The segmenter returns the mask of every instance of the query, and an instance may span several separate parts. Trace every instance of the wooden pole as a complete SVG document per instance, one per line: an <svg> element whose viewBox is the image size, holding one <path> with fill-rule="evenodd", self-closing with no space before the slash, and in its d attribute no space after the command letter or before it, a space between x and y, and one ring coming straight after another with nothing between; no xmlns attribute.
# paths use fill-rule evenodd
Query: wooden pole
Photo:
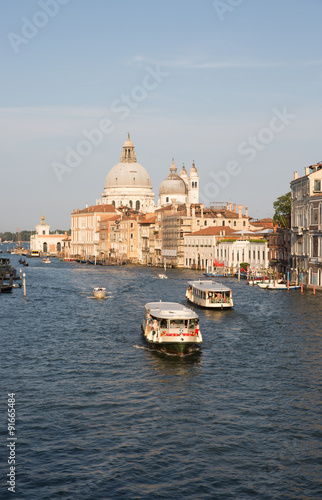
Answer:
<svg viewBox="0 0 322 500"><path fill-rule="evenodd" d="M26 276L24 272L23 275L23 296L26 297L26 280L25 276Z"/></svg>
<svg viewBox="0 0 322 500"><path fill-rule="evenodd" d="M301 273L301 293L303 293L303 273Z"/></svg>
<svg viewBox="0 0 322 500"><path fill-rule="evenodd" d="M287 290L289 290L289 270L287 273Z"/></svg>
<svg viewBox="0 0 322 500"><path fill-rule="evenodd" d="M313 275L313 293L315 296L315 275Z"/></svg>

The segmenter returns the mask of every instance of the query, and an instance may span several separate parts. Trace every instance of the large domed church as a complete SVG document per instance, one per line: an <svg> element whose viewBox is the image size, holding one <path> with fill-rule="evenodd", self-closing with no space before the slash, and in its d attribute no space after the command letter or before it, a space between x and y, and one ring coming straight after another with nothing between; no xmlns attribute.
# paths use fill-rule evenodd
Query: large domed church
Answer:
<svg viewBox="0 0 322 500"><path fill-rule="evenodd" d="M123 146L120 162L111 169L106 178L102 200L102 204L112 204L117 207L122 206L127 206L133 209L145 212L153 212L157 208L154 203L155 196L153 192L150 178L148 173L144 167L137 162L134 146L128 133L128 137ZM158 208L174 202L179 203L199 203L199 179L196 167L193 163L188 174L184 166L178 176L177 169L173 159L170 169L170 173L160 186L159 193Z"/></svg>

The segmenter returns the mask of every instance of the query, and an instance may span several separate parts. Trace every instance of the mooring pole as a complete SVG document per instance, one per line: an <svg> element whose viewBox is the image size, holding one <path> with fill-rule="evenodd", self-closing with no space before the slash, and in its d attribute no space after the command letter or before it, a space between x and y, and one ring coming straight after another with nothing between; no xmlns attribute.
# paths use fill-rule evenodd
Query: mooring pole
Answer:
<svg viewBox="0 0 322 500"><path fill-rule="evenodd" d="M25 276L26 276L24 272L23 275L23 296L26 297L26 280Z"/></svg>

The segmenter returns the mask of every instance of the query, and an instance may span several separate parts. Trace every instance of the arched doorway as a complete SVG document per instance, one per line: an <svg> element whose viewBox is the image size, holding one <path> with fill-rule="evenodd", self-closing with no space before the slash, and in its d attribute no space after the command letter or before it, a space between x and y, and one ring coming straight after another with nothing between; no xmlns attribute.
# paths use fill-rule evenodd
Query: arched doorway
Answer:
<svg viewBox="0 0 322 500"><path fill-rule="evenodd" d="M43 252L46 253L47 253L48 249L47 242L44 242L43 245Z"/></svg>

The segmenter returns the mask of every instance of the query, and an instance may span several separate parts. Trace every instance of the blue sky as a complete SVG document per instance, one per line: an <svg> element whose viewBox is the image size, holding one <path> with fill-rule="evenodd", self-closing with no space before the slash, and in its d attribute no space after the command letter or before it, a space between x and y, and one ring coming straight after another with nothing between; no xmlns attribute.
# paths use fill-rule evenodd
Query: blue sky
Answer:
<svg viewBox="0 0 322 500"><path fill-rule="evenodd" d="M273 216L273 200L288 191L295 170L304 175L304 167L322 161L321 141L322 39L321 28L322 0L164 0L160 2L144 0L0 0L1 57L2 61L0 119L1 141L1 160L0 231L34 228L43 212L52 229L70 229L70 212L94 203L102 194L107 173L117 163L128 131L135 146L138 162L144 166L150 175L157 202L159 185L168 174L173 156L179 171L184 163L188 170L194 160L200 177L200 199L207 205L214 201L227 201L248 206L249 215L255 218Z"/></svg>

